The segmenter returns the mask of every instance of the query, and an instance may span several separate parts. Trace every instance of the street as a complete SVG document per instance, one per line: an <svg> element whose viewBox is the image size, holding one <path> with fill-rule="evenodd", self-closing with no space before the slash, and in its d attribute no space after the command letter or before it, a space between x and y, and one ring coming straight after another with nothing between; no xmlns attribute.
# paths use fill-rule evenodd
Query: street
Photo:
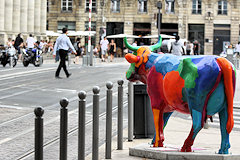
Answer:
<svg viewBox="0 0 240 160"><path fill-rule="evenodd" d="M34 120L35 116L33 112L35 107L40 106L44 107L44 159L58 159L59 155L59 123L60 107L59 103L60 99L64 97L68 98L69 102L68 108L69 112L68 131L69 129L68 140L68 159L77 159L78 115L78 93L81 89L87 92L86 105L86 155L91 154L92 134L92 88L96 85L100 87L100 108L99 145L105 144L105 130L106 90L106 81L112 81L114 85L113 90L113 136L116 136L117 128L117 80L124 79L124 128L127 128L127 81L125 78L125 73L130 65L122 59L114 63L98 63L93 67L84 67L72 64L69 69L72 74L71 78L67 78L62 70L60 75L64 79L55 79L54 75L58 64L53 62L45 64L41 67L35 67L31 65L25 69L20 62L15 68L4 67L0 66L0 81L1 83L0 92L0 160L25 159L34 159ZM234 107L234 116L235 122L234 131L240 131L240 107L239 96L240 87L237 83ZM185 119L191 119L190 115L185 115L175 112L171 118L178 117ZM209 123L211 127L219 127L218 117L214 116L214 123ZM240 73L238 70L236 78L240 77Z"/></svg>
<svg viewBox="0 0 240 160"><path fill-rule="evenodd" d="M86 154L91 153L92 129L92 88L96 85L100 87L100 144L104 144L105 132L105 127L106 89L106 81L113 81L113 112L113 134L116 134L117 120L116 116L117 96L117 80L121 79L125 80L124 87L124 119L126 119L126 102L127 82L125 79L125 73L128 67L127 63L123 61L118 63L103 63L94 67L83 67L80 65L71 65L69 70L73 75L69 78L65 78L64 72L62 70L60 75L64 79L56 79L54 77L57 64L53 63L49 64L45 64L41 67L37 68L31 65L25 69L20 62L15 68L4 67L0 66L0 82L1 80L0 97L1 102L0 105L0 160L25 159L33 159L34 154L32 152L34 148L34 116L33 111L35 107L40 106L44 107L44 143L46 146L44 149L44 159L56 159L59 154L59 146L58 142L59 132L59 123L60 107L59 102L61 98L66 97L70 101L68 106L69 112L69 124L68 129L70 133L68 153L69 159L76 159L77 155L77 136L78 114L78 98L77 94L81 90L87 91L86 106ZM126 127L127 121L124 121Z"/></svg>

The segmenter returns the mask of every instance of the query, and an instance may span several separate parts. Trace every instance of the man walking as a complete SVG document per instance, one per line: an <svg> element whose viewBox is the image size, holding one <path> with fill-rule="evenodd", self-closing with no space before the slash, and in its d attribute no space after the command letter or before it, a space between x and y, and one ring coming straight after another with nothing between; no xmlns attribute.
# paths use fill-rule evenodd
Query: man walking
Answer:
<svg viewBox="0 0 240 160"><path fill-rule="evenodd" d="M170 53L174 54L172 55L180 56L184 54L185 54L185 52L183 46L179 40L180 40L180 37L179 36L175 36L175 42L172 42L171 45Z"/></svg>
<svg viewBox="0 0 240 160"><path fill-rule="evenodd" d="M62 35L57 38L54 48L54 50L53 54L56 54L56 51L59 50L60 62L55 74L55 78L60 79L62 78L60 77L59 76L61 69L62 67L63 69L64 70L67 77L68 79L71 75L71 73L69 73L66 67L66 62L65 64L66 57L68 53L69 47L76 56L76 52L68 36L67 37L68 31L68 29L67 28L63 28L62 31Z"/></svg>
<svg viewBox="0 0 240 160"><path fill-rule="evenodd" d="M105 35L104 40L103 38L100 42L101 48L102 53L101 51L102 55L101 53L102 59L102 61L105 62L105 55L107 54L109 42L106 37Z"/></svg>

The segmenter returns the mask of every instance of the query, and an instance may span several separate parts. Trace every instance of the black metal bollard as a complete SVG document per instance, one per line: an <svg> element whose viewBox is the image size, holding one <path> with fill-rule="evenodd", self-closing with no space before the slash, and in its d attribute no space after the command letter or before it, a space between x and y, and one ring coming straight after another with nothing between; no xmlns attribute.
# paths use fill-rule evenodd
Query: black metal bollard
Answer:
<svg viewBox="0 0 240 160"><path fill-rule="evenodd" d="M68 124L68 111L67 107L69 102L67 98L62 98L60 101L61 108L60 111L60 160L67 160L67 140Z"/></svg>
<svg viewBox="0 0 240 160"><path fill-rule="evenodd" d="M106 86L108 90L107 91L106 108L106 140L105 155L105 159L111 159L112 137L112 91L113 83L109 81L110 82L107 82Z"/></svg>
<svg viewBox="0 0 240 160"><path fill-rule="evenodd" d="M38 108L35 108L34 112L36 117L35 118L35 160L43 160L43 120L42 115L44 114L44 110L40 107L36 107Z"/></svg>
<svg viewBox="0 0 240 160"><path fill-rule="evenodd" d="M123 148L123 86L122 86L124 82L123 80L118 80L118 86L119 84L118 89L118 137L117 148L118 150L122 150Z"/></svg>
<svg viewBox="0 0 240 160"><path fill-rule="evenodd" d="M86 96L86 92L84 91L80 91L78 95L79 99L79 114L78 121L79 119L78 134L78 160L85 160L85 120L86 104L86 99L85 101Z"/></svg>
<svg viewBox="0 0 240 160"><path fill-rule="evenodd" d="M128 82L128 141L133 141L133 84L132 82Z"/></svg>
<svg viewBox="0 0 240 160"><path fill-rule="evenodd" d="M92 160L98 160L99 154L99 149L98 151L99 143L99 96L100 88L98 86L94 86L96 87L93 87L93 94L94 92L93 99L93 128L92 145Z"/></svg>

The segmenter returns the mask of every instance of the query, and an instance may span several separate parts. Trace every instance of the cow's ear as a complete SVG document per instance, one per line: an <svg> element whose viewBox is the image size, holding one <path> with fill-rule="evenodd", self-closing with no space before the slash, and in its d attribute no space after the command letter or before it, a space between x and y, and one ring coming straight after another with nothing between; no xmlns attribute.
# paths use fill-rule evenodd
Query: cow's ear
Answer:
<svg viewBox="0 0 240 160"><path fill-rule="evenodd" d="M137 63L139 60L141 58L132 54L129 53L125 55L126 60L130 63Z"/></svg>

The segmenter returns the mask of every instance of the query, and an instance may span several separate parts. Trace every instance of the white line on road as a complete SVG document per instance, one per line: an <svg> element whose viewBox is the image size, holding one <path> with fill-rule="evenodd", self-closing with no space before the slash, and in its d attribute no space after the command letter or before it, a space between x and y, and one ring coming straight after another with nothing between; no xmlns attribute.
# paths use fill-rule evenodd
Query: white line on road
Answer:
<svg viewBox="0 0 240 160"><path fill-rule="evenodd" d="M37 70L27 71L15 73L4 75L0 76L0 80L12 79L13 78L21 77L35 74L41 74L47 72L49 72L51 70L56 69L56 67L52 68L54 67L50 68L46 68Z"/></svg>

